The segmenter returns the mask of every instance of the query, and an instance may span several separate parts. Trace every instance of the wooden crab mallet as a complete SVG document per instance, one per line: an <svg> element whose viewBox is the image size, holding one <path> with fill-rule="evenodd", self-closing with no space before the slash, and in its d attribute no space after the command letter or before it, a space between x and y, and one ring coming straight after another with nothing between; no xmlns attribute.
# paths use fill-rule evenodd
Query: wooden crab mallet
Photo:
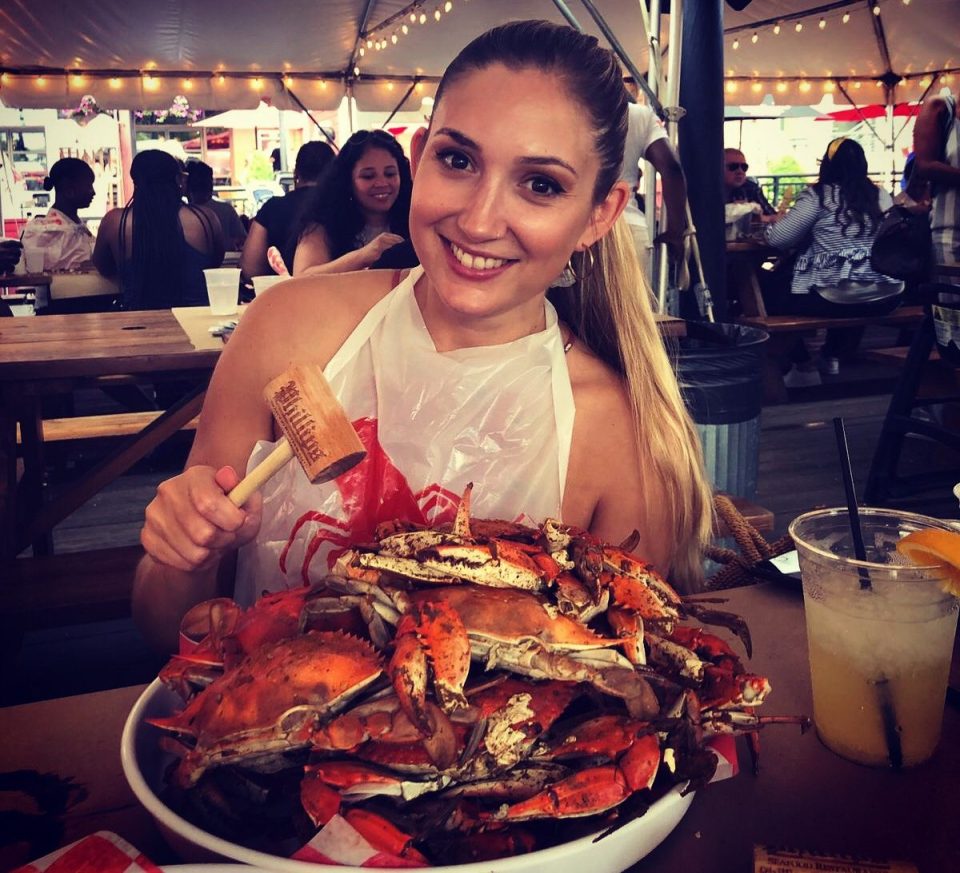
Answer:
<svg viewBox="0 0 960 873"><path fill-rule="evenodd" d="M320 365L295 365L269 383L264 390L264 396L284 435L269 455L226 495L236 506L240 506L295 455L311 483L325 482L335 478L358 464L367 454L344 410L327 383Z"/></svg>

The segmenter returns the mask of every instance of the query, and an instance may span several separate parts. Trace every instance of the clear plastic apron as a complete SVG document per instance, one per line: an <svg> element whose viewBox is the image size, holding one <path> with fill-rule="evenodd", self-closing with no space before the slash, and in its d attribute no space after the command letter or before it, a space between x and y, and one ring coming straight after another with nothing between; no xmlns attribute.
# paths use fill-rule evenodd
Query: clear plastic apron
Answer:
<svg viewBox="0 0 960 873"><path fill-rule="evenodd" d="M371 541L377 524L399 518L433 525L452 521L464 487L473 481L472 515L537 523L546 517L560 517L574 418L573 398L555 309L546 301L546 330L503 345L438 353L423 321L413 290L424 271L418 266L364 318L326 367L325 374L368 450L366 459L331 483L310 484L295 458L264 486L263 522L257 539L240 551L235 597L246 605L262 594L320 579L350 543ZM253 469L275 444L260 440L252 452L246 469Z"/></svg>

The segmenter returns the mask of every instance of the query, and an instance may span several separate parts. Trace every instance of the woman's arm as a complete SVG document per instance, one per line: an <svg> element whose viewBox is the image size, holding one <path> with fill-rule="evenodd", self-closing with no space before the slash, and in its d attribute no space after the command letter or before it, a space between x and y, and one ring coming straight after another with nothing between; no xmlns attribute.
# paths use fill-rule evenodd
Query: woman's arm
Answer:
<svg viewBox="0 0 960 873"><path fill-rule="evenodd" d="M820 211L819 201L816 193L808 188L799 195L794 205L785 216L781 218L774 224L766 226L765 239L770 245L782 250L796 249L803 244L810 234Z"/></svg>
<svg viewBox="0 0 960 873"><path fill-rule="evenodd" d="M250 222L250 227L243 245L240 263L243 279L251 279L255 276L268 275L272 272L267 260L267 251L269 239L267 229L255 219Z"/></svg>
<svg viewBox="0 0 960 873"><path fill-rule="evenodd" d="M374 264L386 250L402 242L404 237L391 233L382 233L360 249L348 252L336 259L331 259L330 244L325 230L319 226L314 226L301 237L296 249L293 267L293 276L319 275L357 271L368 268Z"/></svg>
<svg viewBox="0 0 960 873"><path fill-rule="evenodd" d="M115 247L118 243L120 209L112 209L105 215L100 224L97 235L92 256L93 263L97 270L105 277L112 277L116 275L118 270L115 254Z"/></svg>
<svg viewBox="0 0 960 873"><path fill-rule="evenodd" d="M943 128L950 106L943 98L935 97L924 102L915 123L913 141L915 156L914 172L926 180L953 187L960 186L960 168L951 166L943 160L944 143ZM952 124L960 123L955 117Z"/></svg>

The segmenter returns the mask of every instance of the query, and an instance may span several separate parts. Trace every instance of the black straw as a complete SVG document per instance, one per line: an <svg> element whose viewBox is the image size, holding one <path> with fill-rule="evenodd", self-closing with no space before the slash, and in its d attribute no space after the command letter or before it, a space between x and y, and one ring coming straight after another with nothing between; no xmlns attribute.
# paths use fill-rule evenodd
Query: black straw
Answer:
<svg viewBox="0 0 960 873"><path fill-rule="evenodd" d="M859 561L866 561L866 554L861 527L847 439L842 416L833 419L841 467L855 555ZM898 725L888 678L882 675L873 681L877 693L889 763L893 769L898 769L902 766L903 758ZM861 590L868 591L872 589L867 568L859 567L858 572Z"/></svg>
<svg viewBox="0 0 960 873"><path fill-rule="evenodd" d="M833 420L844 486L853 542L855 557L861 561L866 561L866 554L860 522L856 494L843 418L836 416ZM862 590L868 590L872 587L868 575L861 567L860 574L860 586Z"/></svg>

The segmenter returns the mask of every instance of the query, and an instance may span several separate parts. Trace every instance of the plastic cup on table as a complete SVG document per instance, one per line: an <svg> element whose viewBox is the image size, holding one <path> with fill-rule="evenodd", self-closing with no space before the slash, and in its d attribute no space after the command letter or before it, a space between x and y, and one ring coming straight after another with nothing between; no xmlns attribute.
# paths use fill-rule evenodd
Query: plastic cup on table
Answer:
<svg viewBox="0 0 960 873"><path fill-rule="evenodd" d="M258 296L277 283L291 278L285 275L270 274L272 275L254 276L252 279L255 296Z"/></svg>
<svg viewBox="0 0 960 873"><path fill-rule="evenodd" d="M240 274L240 268L214 268L203 270L205 278L210 309L212 315L228 315L236 313L238 309Z"/></svg>
<svg viewBox="0 0 960 873"><path fill-rule="evenodd" d="M790 524L789 533L797 548L802 580L815 723L820 740L833 752L856 763L893 768L918 764L931 757L939 741L959 603L942 589L944 570L914 565L896 551L896 542L909 532L926 529L955 530L949 523L922 515L890 509L858 508L866 560L857 560L847 507L818 510L801 515Z"/></svg>

